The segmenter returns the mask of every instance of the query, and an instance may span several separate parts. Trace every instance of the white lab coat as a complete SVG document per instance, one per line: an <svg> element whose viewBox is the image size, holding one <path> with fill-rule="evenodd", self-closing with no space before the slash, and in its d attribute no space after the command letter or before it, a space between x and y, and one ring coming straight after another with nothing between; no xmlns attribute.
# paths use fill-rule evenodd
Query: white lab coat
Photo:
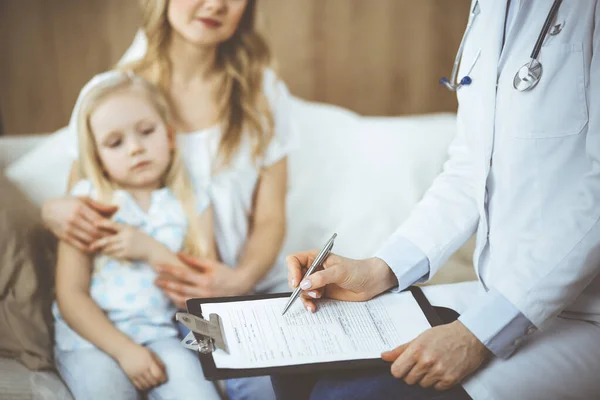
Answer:
<svg viewBox="0 0 600 400"><path fill-rule="evenodd" d="M600 212L600 6L597 0L563 1L555 23L564 22L564 27L558 35L547 37L539 57L544 69L541 81L531 92L518 92L513 87L515 72L527 62L553 0L522 0L500 56L507 0L479 0L481 10L466 41L459 77L470 74L473 84L459 89L458 133L445 169L398 232L422 250L429 258L432 275L457 248L476 231L478 238L473 260L480 282L446 287L444 296L450 304L453 293L464 297L465 287L473 292L495 287L538 328L524 338L518 351L506 361L496 358L463 383L473 399L600 399Z"/></svg>

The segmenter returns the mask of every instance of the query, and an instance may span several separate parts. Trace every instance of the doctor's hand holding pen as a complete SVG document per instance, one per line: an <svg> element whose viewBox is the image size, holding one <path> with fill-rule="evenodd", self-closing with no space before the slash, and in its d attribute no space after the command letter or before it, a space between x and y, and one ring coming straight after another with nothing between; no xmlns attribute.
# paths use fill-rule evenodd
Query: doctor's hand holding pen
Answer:
<svg viewBox="0 0 600 400"><path fill-rule="evenodd" d="M433 387L438 390L446 390L458 384L467 376L479 368L492 354L459 320L429 329L414 339L382 354L382 359L391 363L390 372L393 376L411 385L418 384L423 387ZM300 298L308 311L313 312L317 311L317 299L324 297L346 301L366 301L398 285L397 279L390 267L382 260L376 257L363 260L354 260L330 253L323 263L323 268L302 280L308 268L317 256L318 251L309 251L290 255L286 259L288 267L288 283L294 290L299 284L302 290Z"/></svg>
<svg viewBox="0 0 600 400"><path fill-rule="evenodd" d="M324 296L334 299L348 301L363 301L368 300L392 288L398 284L396 277L386 263L378 258L373 258L361 260L355 260L339 256L332 253L326 258L321 269L302 280L308 268L317 256L318 251L314 250L288 256L286 260L288 267L288 284L294 290L299 284L302 290L301 299L306 309L312 312L316 311L316 304L315 300Z"/></svg>

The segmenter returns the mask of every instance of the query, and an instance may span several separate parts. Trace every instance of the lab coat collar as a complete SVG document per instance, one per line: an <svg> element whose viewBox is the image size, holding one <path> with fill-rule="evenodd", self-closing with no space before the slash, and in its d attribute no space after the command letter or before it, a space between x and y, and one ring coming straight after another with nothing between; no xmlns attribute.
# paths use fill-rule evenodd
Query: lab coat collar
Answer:
<svg viewBox="0 0 600 400"><path fill-rule="evenodd" d="M472 8L477 2L479 3L480 11L488 11L492 8L497 5L502 5L505 11L507 9L506 8L508 0L473 0L472 3Z"/></svg>
<svg viewBox="0 0 600 400"><path fill-rule="evenodd" d="M471 11L473 10L476 4L479 4L480 11L482 11L485 9L486 9L487 4L486 4L488 0L473 0L472 3L471 7Z"/></svg>
<svg viewBox="0 0 600 400"><path fill-rule="evenodd" d="M472 7L475 6L475 3L479 2L479 11L489 11L496 6L500 6L506 13L506 7L508 4L508 0L473 0L471 7L471 10L473 9ZM517 7L521 7L522 0L511 0L512 2L510 6L516 5Z"/></svg>

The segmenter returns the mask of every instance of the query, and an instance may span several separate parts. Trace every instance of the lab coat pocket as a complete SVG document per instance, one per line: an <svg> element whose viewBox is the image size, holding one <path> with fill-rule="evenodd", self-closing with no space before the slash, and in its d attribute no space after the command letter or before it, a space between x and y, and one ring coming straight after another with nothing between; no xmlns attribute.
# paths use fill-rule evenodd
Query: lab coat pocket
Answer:
<svg viewBox="0 0 600 400"><path fill-rule="evenodd" d="M582 132L588 121L588 113L585 86L585 72L583 48L582 43L568 43L542 47L539 59L543 67L543 72L538 85L531 90L522 92L511 90L512 95L510 96L512 115L509 132L519 138L554 138L578 134Z"/></svg>

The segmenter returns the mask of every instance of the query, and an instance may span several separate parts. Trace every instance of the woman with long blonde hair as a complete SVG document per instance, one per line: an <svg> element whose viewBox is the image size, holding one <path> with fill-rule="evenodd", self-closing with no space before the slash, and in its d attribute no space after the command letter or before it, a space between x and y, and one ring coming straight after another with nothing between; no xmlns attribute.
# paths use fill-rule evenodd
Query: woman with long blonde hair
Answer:
<svg viewBox="0 0 600 400"><path fill-rule="evenodd" d="M214 210L218 259L200 258L186 258L187 270L164 265L155 283L181 308L187 298L238 295L254 292L287 291L287 275L284 260L278 257L285 234L285 200L287 185L287 156L292 144L292 133L289 94L285 86L270 68L271 60L269 48L256 29L257 0L142 0L143 31L147 40L146 50L141 58L121 68L131 70L158 86L167 96L174 112L177 143L190 173L192 182L201 185L210 185L210 194ZM115 209L88 198L69 196L48 201L43 208L43 217L47 224L58 237L86 251L105 233L96 228L97 222ZM228 394L235 399L238 393L253 392L255 398L273 398L269 380L264 377L253 380L228 381ZM246 389L246 385L257 383L260 388ZM74 168L70 181L77 177L78 168Z"/></svg>

